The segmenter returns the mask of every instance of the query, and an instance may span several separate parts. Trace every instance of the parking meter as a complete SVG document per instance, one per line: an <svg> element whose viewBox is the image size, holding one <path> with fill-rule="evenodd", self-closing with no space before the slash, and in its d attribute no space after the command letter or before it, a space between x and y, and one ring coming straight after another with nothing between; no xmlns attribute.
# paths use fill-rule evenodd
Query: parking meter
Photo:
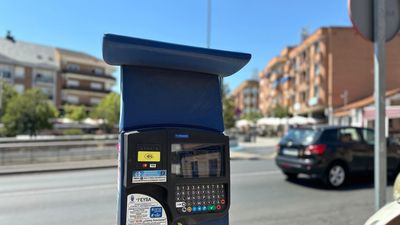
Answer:
<svg viewBox="0 0 400 225"><path fill-rule="evenodd" d="M251 56L247 54L192 47L108 34L103 39L103 57L107 63L121 66L121 108L118 171L118 225L189 225L193 224L212 225L229 225L228 214L230 202L229 138L223 134L223 125L220 82L221 78L235 73L247 63Z"/></svg>

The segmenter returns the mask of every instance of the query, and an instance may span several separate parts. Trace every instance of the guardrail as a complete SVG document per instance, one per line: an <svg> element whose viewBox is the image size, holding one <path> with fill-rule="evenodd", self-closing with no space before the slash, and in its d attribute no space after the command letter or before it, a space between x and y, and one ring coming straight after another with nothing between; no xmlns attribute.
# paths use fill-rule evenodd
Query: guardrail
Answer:
<svg viewBox="0 0 400 225"><path fill-rule="evenodd" d="M50 139L42 140L27 140L19 142L4 142L0 143L0 166L9 165L58 162L91 160L110 159L116 159L118 154L117 147L118 141L116 138L104 139L98 139L89 138L82 140L71 139L67 140L48 140Z"/></svg>

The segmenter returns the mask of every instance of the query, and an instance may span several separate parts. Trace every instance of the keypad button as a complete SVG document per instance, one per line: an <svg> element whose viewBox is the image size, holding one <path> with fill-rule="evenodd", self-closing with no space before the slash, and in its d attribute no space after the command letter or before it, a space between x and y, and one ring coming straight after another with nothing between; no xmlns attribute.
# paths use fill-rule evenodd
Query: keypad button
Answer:
<svg viewBox="0 0 400 225"><path fill-rule="evenodd" d="M183 212L181 213L210 213L217 210L222 210L225 203L225 198L224 200L225 193L224 184L199 184L197 185L177 185L176 188L175 198L176 202L181 202L181 207L177 209Z"/></svg>

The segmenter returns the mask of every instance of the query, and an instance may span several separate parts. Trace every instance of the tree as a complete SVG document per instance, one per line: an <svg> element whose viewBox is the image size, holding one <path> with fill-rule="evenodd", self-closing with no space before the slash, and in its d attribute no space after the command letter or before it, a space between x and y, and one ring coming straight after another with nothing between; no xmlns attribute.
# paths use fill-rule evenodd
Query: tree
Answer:
<svg viewBox="0 0 400 225"><path fill-rule="evenodd" d="M255 121L263 117L261 113L259 112L252 112L244 114L241 117L241 119L247 119L245 120Z"/></svg>
<svg viewBox="0 0 400 225"><path fill-rule="evenodd" d="M226 130L235 126L235 109L234 102L233 98L229 96L229 88L225 83L222 88L222 98L224 126Z"/></svg>
<svg viewBox="0 0 400 225"><path fill-rule="evenodd" d="M57 109L55 108L53 104L49 102L47 97L38 89L30 89L23 94L11 98L6 107L4 116L2 118L2 122L4 123L5 131L6 135L11 136L18 134L28 134L31 136L37 135L40 130L53 128L52 127L51 119L57 117L58 113Z"/></svg>
<svg viewBox="0 0 400 225"><path fill-rule="evenodd" d="M119 94L112 92L102 99L102 100L94 110L93 110L91 115L93 118L102 119L104 120L104 127L106 131L111 131L115 124L118 124L119 120L120 112L120 98Z"/></svg>
<svg viewBox="0 0 400 225"><path fill-rule="evenodd" d="M80 122L81 121L86 118L88 117L85 106L67 105L64 106L65 112L65 117L66 117L72 120Z"/></svg>
<svg viewBox="0 0 400 225"><path fill-rule="evenodd" d="M14 97L18 95L14 88L6 82L2 81L0 81L1 89L0 91L1 95L1 101L0 116L3 116L7 107L8 102Z"/></svg>
<svg viewBox="0 0 400 225"><path fill-rule="evenodd" d="M270 115L271 116L280 118L289 117L290 115L288 107L279 106L278 104L278 106L271 110Z"/></svg>

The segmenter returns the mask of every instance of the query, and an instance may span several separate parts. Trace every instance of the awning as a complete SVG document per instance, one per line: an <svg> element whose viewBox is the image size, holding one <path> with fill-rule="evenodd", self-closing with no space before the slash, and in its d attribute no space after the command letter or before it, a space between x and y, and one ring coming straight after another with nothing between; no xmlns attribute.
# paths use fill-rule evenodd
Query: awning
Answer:
<svg viewBox="0 0 400 225"><path fill-rule="evenodd" d="M400 106L387 106L386 109L386 117L391 118L389 119L400 118ZM363 118L367 120L374 120L375 118L375 108L373 107L368 107L363 110Z"/></svg>

